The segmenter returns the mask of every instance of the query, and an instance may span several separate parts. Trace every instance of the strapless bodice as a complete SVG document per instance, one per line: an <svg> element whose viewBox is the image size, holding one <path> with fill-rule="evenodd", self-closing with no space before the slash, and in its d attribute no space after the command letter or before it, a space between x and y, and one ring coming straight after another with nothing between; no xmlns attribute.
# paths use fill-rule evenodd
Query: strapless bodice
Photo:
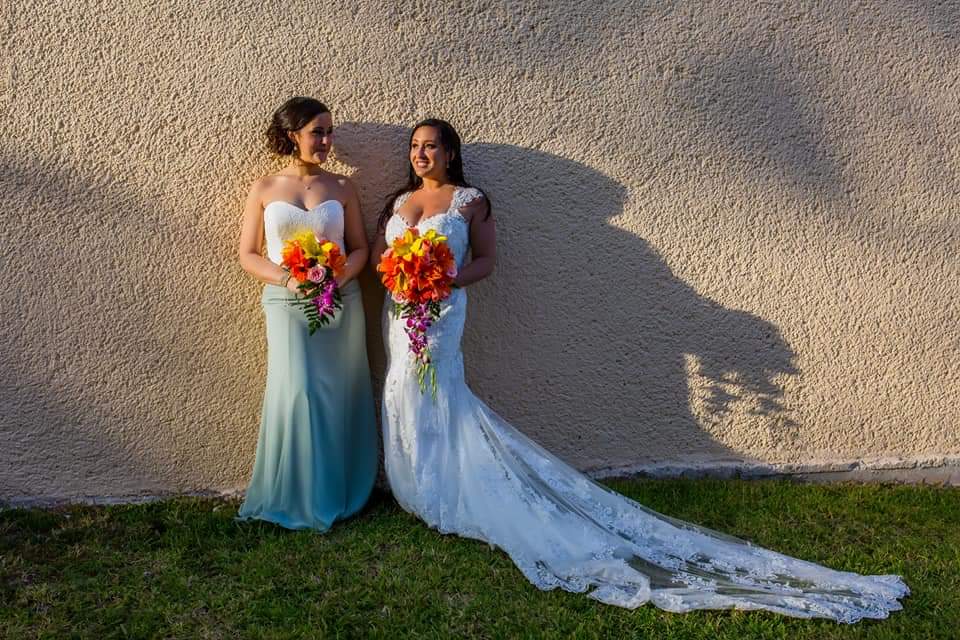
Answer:
<svg viewBox="0 0 960 640"><path fill-rule="evenodd" d="M285 242L296 233L306 230L312 230L316 235L336 243L345 256L346 252L344 240L344 207L338 200L326 200L307 210L285 201L278 200L268 203L264 208L264 229L268 259L280 265L282 250Z"/></svg>

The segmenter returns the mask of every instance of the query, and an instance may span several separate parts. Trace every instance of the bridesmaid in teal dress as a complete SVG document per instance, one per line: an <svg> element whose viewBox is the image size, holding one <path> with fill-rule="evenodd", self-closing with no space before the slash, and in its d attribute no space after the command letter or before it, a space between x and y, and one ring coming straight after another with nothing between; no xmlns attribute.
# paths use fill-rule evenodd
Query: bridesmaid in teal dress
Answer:
<svg viewBox="0 0 960 640"><path fill-rule="evenodd" d="M276 174L262 178L254 184L246 201L238 255L243 269L265 283L262 299L267 331L267 378L253 475L237 517L241 520L262 519L290 529L328 530L334 522L360 511L372 491L378 464L378 440L365 343L365 322L357 276L367 263L368 247L355 188L348 178L322 169L333 140L333 117L325 105L311 98L293 97L275 112L266 136L272 152L292 157L288 166ZM310 336L304 311L289 304L298 297L296 282L280 265L283 243L294 234L307 229L338 244L348 260L340 281L343 307L330 322Z"/></svg>

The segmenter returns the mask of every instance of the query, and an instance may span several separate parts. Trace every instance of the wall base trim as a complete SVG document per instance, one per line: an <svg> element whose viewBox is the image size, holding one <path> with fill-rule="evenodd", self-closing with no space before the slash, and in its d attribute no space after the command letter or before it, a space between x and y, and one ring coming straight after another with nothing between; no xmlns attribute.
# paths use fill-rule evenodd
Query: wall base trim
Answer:
<svg viewBox="0 0 960 640"><path fill-rule="evenodd" d="M638 477L661 478L741 478L745 479L782 478L815 482L862 482L936 484L960 486L960 456L945 455L919 458L904 458L894 457L797 463L765 463L742 460L710 460L694 462L661 464L652 463L612 467L602 467L586 470L587 475L596 479ZM231 499L242 498L246 486L222 489L201 491L125 494L110 496L27 496L0 499L0 509L41 507L46 508L70 505L94 505L98 506L140 504L180 497L197 497Z"/></svg>
<svg viewBox="0 0 960 640"><path fill-rule="evenodd" d="M743 460L711 460L681 463L658 464L653 463L589 469L586 473L595 478L640 477L661 478L698 478L702 477L755 479L762 478L791 478L801 480L829 482L847 481L860 482L889 482L946 484L960 487L960 455L939 455L916 458L882 457L859 459L818 461L798 463L767 463Z"/></svg>
<svg viewBox="0 0 960 640"><path fill-rule="evenodd" d="M0 510L15 508L51 508L72 505L102 506L144 504L175 498L188 497L231 499L242 498L245 492L245 487L216 490L178 492L147 492L132 494L122 494L110 496L92 496L88 495L68 496L25 496L9 498L0 498Z"/></svg>

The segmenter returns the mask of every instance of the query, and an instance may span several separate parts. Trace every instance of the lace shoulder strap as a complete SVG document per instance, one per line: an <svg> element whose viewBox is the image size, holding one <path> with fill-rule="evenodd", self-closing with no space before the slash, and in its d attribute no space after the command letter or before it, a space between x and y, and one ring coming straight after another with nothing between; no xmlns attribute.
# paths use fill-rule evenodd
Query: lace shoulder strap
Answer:
<svg viewBox="0 0 960 640"><path fill-rule="evenodd" d="M454 193L451 204L451 210L457 211L482 195L482 194L478 189L471 187L457 187Z"/></svg>
<svg viewBox="0 0 960 640"><path fill-rule="evenodd" d="M396 213L403 205L409 198L413 192L409 191L401 194L394 200L393 207L393 212Z"/></svg>

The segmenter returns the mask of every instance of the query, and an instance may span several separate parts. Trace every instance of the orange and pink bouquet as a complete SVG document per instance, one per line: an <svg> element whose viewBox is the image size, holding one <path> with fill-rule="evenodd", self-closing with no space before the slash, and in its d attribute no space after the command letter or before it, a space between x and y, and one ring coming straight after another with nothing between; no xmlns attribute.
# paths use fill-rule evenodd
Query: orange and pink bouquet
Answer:
<svg viewBox="0 0 960 640"><path fill-rule="evenodd" d="M346 261L337 244L317 236L311 231L304 231L287 240L282 250L282 264L299 283L298 288L304 296L292 304L303 308L307 317L309 331L311 335L320 327L328 323L338 309L342 308L341 297L336 277L342 274Z"/></svg>
<svg viewBox="0 0 960 640"><path fill-rule="evenodd" d="M430 229L421 235L416 228L410 228L402 235L397 237L382 255L378 268L383 282L395 302L394 312L397 316L406 320L405 331L408 337L411 355L418 366L418 377L421 391L425 391L425 379L429 374L432 391L436 393L436 373L431 362L427 330L440 317L440 302L450 296L457 269L453 254L446 242L447 238Z"/></svg>

